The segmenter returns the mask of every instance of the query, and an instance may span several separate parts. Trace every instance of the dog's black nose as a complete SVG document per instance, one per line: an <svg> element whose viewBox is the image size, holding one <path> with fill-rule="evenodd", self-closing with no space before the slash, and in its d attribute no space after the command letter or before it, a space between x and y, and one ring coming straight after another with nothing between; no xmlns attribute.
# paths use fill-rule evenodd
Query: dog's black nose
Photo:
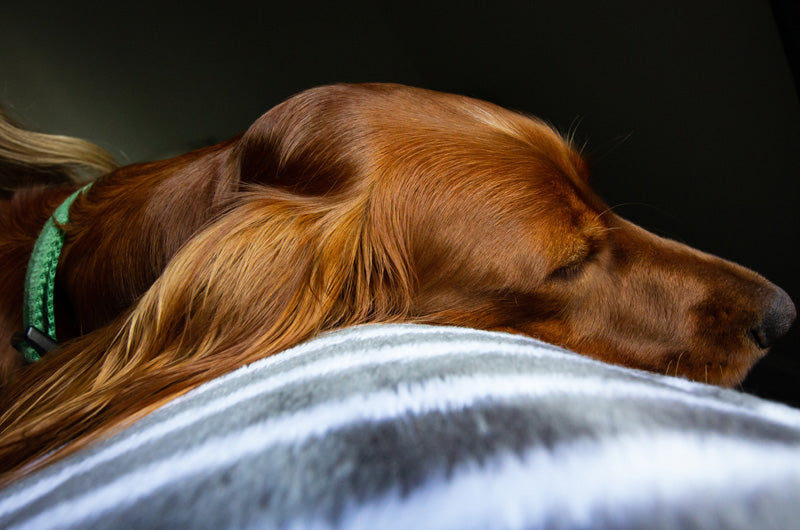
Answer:
<svg viewBox="0 0 800 530"><path fill-rule="evenodd" d="M766 311L760 324L751 330L753 336L757 344L764 349L771 347L775 341L787 333L796 317L796 309L790 297L783 289L776 287L776 294L773 298L772 302Z"/></svg>

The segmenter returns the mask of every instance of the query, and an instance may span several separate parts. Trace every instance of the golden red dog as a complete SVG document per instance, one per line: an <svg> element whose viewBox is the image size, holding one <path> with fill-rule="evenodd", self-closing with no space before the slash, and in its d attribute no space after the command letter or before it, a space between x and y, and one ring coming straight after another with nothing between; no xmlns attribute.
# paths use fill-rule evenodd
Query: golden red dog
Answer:
<svg viewBox="0 0 800 530"><path fill-rule="evenodd" d="M735 385L795 319L795 308L785 292L750 270L647 232L615 215L591 190L587 166L577 151L544 123L479 100L396 85L332 85L306 91L273 108L238 138L170 160L124 167L103 177L73 204L56 280L56 313L61 347L28 367L8 342L21 325L22 290L27 260L41 226L75 186L39 188L16 192L0 206L0 358L3 382L0 429L0 468L11 478L24 465L58 448L38 465L73 450L205 381L333 328L372 322L410 322L457 325L526 334L613 363L724 385Z"/></svg>

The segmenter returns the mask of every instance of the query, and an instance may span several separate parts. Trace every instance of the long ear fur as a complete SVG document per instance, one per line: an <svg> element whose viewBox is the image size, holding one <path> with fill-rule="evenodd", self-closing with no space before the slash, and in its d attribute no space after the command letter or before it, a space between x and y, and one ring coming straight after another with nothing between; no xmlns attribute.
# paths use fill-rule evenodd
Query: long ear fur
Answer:
<svg viewBox="0 0 800 530"><path fill-rule="evenodd" d="M30 368L11 392L0 400L0 466L3 482L53 461L130 422L189 389L236 368L290 347L321 331L359 323L397 320L408 312L412 279L400 252L381 243L396 238L375 233L386 228L371 222L367 196L352 197L331 203L269 189L260 189L244 194L239 204L194 238L174 258L164 272L125 319L72 342Z"/></svg>
<svg viewBox="0 0 800 530"><path fill-rule="evenodd" d="M357 113L351 112L348 101L358 96L340 86L309 90L272 109L241 137L212 152L219 175L211 189L225 191L221 204L229 205L202 232L186 235L188 241L173 257L160 276L130 311L96 330L65 345L26 370L0 398L0 480L10 480L33 468L42 466L130 422L189 389L236 368L292 346L324 330L367 322L410 321L411 293L415 286L402 219L398 219L392 204L381 204L370 176L379 172L364 143ZM159 186L159 175L172 170L181 161L137 166L114 173L120 185L154 181L141 189ZM170 197L176 196L179 185L194 186L191 171L186 178L170 179ZM91 257L91 249L77 246L73 255ZM158 213L175 205L167 202L153 206Z"/></svg>

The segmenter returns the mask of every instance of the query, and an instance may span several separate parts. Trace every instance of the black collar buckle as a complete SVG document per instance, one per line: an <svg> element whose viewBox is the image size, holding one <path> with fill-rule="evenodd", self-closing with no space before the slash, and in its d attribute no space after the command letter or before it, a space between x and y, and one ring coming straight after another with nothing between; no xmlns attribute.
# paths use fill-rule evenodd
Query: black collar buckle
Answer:
<svg viewBox="0 0 800 530"><path fill-rule="evenodd" d="M23 331L15 333L12 337L12 345L30 362L37 359L29 359L29 353L28 348L32 348L39 356L43 355L56 348L58 345L51 337L40 330L32 326Z"/></svg>

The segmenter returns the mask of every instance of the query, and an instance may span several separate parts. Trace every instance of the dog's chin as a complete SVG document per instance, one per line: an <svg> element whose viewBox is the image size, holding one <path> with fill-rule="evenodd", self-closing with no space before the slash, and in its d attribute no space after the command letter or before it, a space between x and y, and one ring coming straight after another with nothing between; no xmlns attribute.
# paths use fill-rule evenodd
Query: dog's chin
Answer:
<svg viewBox="0 0 800 530"><path fill-rule="evenodd" d="M745 379L758 362L765 357L770 350L757 347L750 348L734 358L729 364L728 369L724 371L726 378L719 383L719 386L732 387L740 386Z"/></svg>
<svg viewBox="0 0 800 530"><path fill-rule="evenodd" d="M685 371L681 369L677 374L672 373L667 375L675 375L703 383L729 388L734 388L740 385L758 361L762 359L769 350L756 347L743 347L740 351L732 353L728 351L720 353L715 362L699 362L695 364L687 363ZM704 356L698 355L698 359Z"/></svg>
<svg viewBox="0 0 800 530"><path fill-rule="evenodd" d="M722 387L733 388L741 384L755 364L770 351L751 344L741 344L731 352L731 348L689 346L683 349L672 349L660 352L649 350L644 345L639 351L634 347L615 347L604 341L596 341L589 344L582 344L571 349L577 352L605 362L631 367L667 376L681 378Z"/></svg>
<svg viewBox="0 0 800 530"><path fill-rule="evenodd" d="M713 384L717 386L728 388L735 388L740 386L754 365L756 363L750 363L745 365L723 368L723 375L717 380L708 382L709 384Z"/></svg>

